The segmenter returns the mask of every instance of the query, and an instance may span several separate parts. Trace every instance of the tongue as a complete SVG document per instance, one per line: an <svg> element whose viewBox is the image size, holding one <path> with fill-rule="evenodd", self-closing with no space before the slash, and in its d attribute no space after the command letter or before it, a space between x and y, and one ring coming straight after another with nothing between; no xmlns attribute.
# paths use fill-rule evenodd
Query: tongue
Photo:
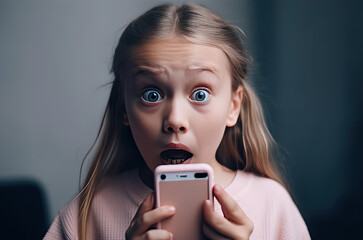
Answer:
<svg viewBox="0 0 363 240"><path fill-rule="evenodd" d="M190 158L193 154L187 151L178 149L168 149L170 150L163 151L160 155L163 160L166 161L170 163L180 163Z"/></svg>

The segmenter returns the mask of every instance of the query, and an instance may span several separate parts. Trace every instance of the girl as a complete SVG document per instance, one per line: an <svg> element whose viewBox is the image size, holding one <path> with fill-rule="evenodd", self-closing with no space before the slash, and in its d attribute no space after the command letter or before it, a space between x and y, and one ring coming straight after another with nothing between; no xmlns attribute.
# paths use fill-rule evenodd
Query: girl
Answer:
<svg viewBox="0 0 363 240"><path fill-rule="evenodd" d="M214 208L208 200L203 207L204 223L203 230L206 237L212 239L309 239L309 233L299 212L289 195L273 162L272 153L274 142L266 126L260 104L255 94L245 80L249 58L243 48L239 29L204 7L192 4L179 6L164 5L153 8L129 24L122 35L115 52L112 68L114 79L109 99L98 136L97 150L80 194L59 213L44 239L172 239L172 233L152 227L158 222L173 215L177 211L183 211L170 206L154 208L153 181L153 170L161 164L209 163L214 171L216 184L213 191L217 200Z"/></svg>

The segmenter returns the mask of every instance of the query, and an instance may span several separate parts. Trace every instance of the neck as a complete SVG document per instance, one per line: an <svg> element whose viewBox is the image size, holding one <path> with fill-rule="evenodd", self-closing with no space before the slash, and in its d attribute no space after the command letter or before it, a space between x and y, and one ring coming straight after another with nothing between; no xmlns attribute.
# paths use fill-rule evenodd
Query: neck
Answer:
<svg viewBox="0 0 363 240"><path fill-rule="evenodd" d="M145 163L143 166L139 168L139 173L138 171L139 176L143 183L147 185L149 188L154 190L154 175L153 173Z"/></svg>
<svg viewBox="0 0 363 240"><path fill-rule="evenodd" d="M231 170L228 168L219 163L216 159L214 162L210 164L213 169L214 173L215 184L218 184L224 188L228 187L232 182L233 181L236 174L236 171Z"/></svg>

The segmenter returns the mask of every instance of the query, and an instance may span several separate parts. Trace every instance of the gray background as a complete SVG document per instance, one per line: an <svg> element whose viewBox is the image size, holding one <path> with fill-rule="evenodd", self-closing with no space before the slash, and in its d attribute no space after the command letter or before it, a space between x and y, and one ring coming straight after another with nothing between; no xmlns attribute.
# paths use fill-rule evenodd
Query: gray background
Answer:
<svg viewBox="0 0 363 240"><path fill-rule="evenodd" d="M248 37L246 45L255 60L250 76L263 102L270 129L280 145L284 156L283 160L294 198L311 231L312 237L331 236L337 237L343 231L353 233L351 227L356 226L362 209L357 201L361 197L362 181L360 174L361 164L362 104L361 70L362 58L362 4L354 1L216 1L200 1L244 30ZM57 1L34 0L30 1L0 1L0 181L5 182L17 179L32 179L40 183L44 189L50 222L62 206L75 196L79 189L78 181L82 159L96 136L110 88L104 85L112 79L109 73L113 52L124 25L151 7L163 1ZM334 233L334 219L345 219Z"/></svg>

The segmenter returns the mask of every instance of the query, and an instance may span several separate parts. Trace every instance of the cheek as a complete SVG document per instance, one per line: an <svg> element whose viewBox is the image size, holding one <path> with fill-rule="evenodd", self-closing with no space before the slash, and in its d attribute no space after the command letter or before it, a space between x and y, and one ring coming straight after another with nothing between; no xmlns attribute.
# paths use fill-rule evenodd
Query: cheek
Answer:
<svg viewBox="0 0 363 240"><path fill-rule="evenodd" d="M129 118L131 131L136 145L140 152L145 162L152 171L154 170L159 163L154 161L159 155L155 155L154 149L158 148L156 139L159 135L159 125L157 119L157 117L153 117L149 115L147 117L145 114L132 112Z"/></svg>
<svg viewBox="0 0 363 240"><path fill-rule="evenodd" d="M135 139L135 141L139 142L144 141L151 140L156 137L158 132L159 132L160 126L157 114L146 114L140 111L130 111L129 120L132 133Z"/></svg>
<svg viewBox="0 0 363 240"><path fill-rule="evenodd" d="M201 126L202 131L203 130L202 134L201 134L206 141L207 143L208 141L212 148L213 147L217 148L223 136L225 129L225 123L224 119L213 119L203 126Z"/></svg>
<svg viewBox="0 0 363 240"><path fill-rule="evenodd" d="M198 141L201 151L203 151L203 155L207 155L211 157L214 157L217 149L221 141L225 131L226 125L226 120L229 113L225 110L219 111L222 110L218 108L211 112L208 116L204 116L204 121L199 122L198 126L195 126L196 131L198 131Z"/></svg>
<svg viewBox="0 0 363 240"><path fill-rule="evenodd" d="M145 156L145 152L148 152L151 147L151 143L153 143L158 134L160 127L159 121L159 117L155 114L146 113L139 109L136 102L126 102L126 111L129 123L133 137L138 148L143 157Z"/></svg>
<svg viewBox="0 0 363 240"><path fill-rule="evenodd" d="M151 114L146 114L140 107L138 101L140 100L135 96L137 95L131 87L126 88L125 97L125 101L126 113L131 130L136 142L136 138L144 132L145 134L149 134L148 129L155 127L156 121L155 117Z"/></svg>

